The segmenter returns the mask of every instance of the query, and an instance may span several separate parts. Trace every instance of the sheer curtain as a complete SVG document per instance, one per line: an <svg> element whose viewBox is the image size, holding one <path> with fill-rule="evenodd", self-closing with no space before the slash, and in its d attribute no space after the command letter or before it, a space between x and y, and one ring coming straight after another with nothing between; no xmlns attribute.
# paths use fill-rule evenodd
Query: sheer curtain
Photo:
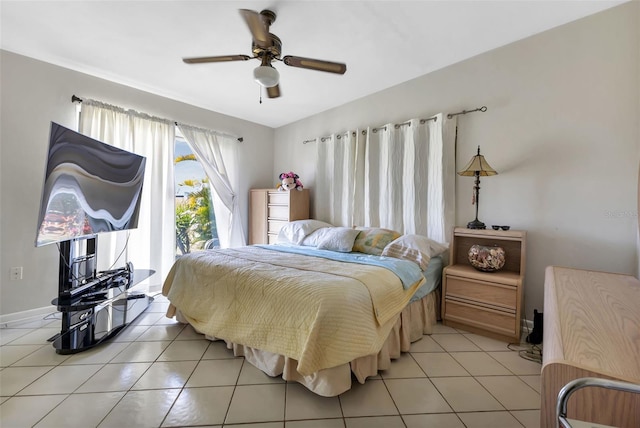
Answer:
<svg viewBox="0 0 640 428"><path fill-rule="evenodd" d="M442 113L429 120L413 119L401 125L388 124L383 127L342 134L339 140L336 135L317 140L318 170L315 196L316 217L335 225L348 226L371 226L388 228L404 233L425 235L439 242L448 242L455 220L455 117L449 120Z"/></svg>
<svg viewBox="0 0 640 428"><path fill-rule="evenodd" d="M243 227L238 198L232 187L223 157L219 139L223 137L214 132L185 125L177 124L180 131L191 147L202 166L217 196L214 200L214 210L221 248L246 246L246 238Z"/></svg>
<svg viewBox="0 0 640 428"><path fill-rule="evenodd" d="M316 189L316 218L321 219L335 225L351 226L355 216L354 209L357 207L353 198L355 187L355 164L359 141L357 132L350 132L341 134L335 134L328 137L322 137L317 140L317 177L316 181L320 187Z"/></svg>
<svg viewBox="0 0 640 428"><path fill-rule="evenodd" d="M129 232L119 232L100 235L98 241L98 252L99 268L120 267L128 260L132 262L135 268L152 269L164 279L175 259L175 224L173 159L174 155L175 123L91 100L84 100L81 108L79 131L91 137L146 157L146 167L138 228ZM124 260L117 260L120 253L124 253Z"/></svg>

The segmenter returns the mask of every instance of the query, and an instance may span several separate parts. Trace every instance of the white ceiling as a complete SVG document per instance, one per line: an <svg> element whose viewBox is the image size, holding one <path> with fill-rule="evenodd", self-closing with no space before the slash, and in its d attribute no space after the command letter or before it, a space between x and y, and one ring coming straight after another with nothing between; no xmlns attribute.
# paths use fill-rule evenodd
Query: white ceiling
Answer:
<svg viewBox="0 0 640 428"><path fill-rule="evenodd" d="M0 5L1 49L31 57L238 118L276 128L420 76L481 53L619 4L625 1L544 0L460 1L281 1L15 1L1 0ZM259 100L259 87L252 79L252 69L259 65L258 61L189 65L182 63L182 57L236 54L251 55L251 35L237 8L260 10L269 8L278 14L270 30L283 40L282 55L295 55L347 63L347 72L344 76L286 66L281 61L274 64L280 72L281 98Z"/></svg>

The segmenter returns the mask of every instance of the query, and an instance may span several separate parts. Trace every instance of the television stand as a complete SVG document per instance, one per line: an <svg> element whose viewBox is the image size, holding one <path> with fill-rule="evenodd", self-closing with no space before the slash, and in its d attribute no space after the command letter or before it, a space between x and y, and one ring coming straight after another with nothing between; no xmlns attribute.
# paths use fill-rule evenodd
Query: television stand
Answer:
<svg viewBox="0 0 640 428"><path fill-rule="evenodd" d="M98 284L79 296L71 298L62 294L51 302L62 314L62 322L61 332L52 338L54 348L58 354L72 354L89 349L113 337L139 316L149 305L154 299L140 290L136 290L135 285L154 274L154 270L135 270L131 273L124 269L120 271L109 271L95 280Z"/></svg>
<svg viewBox="0 0 640 428"><path fill-rule="evenodd" d="M60 257L58 297L52 300L52 304L56 306L62 316L60 333L50 339L58 354L72 354L91 348L116 335L147 308L154 299L140 290L136 290L135 286L155 273L155 270L134 270L132 264L128 262L125 267L96 272L97 235L92 237L76 238L60 243Z"/></svg>

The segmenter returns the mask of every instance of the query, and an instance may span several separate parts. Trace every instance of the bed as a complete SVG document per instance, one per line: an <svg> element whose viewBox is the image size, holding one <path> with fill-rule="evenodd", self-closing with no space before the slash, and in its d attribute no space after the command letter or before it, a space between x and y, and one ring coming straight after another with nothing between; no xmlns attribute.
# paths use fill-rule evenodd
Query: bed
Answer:
<svg viewBox="0 0 640 428"><path fill-rule="evenodd" d="M167 315L192 326L211 340L224 340L228 348L270 376L281 376L286 380L299 382L321 396L336 396L351 388L352 374L360 383L390 366L392 359L409 350L411 343L430 333L439 315L439 288L446 246L419 235L403 235L386 229L336 227L313 219L288 223L281 229L277 245L254 245L245 247L202 251L183 256L175 262L163 286L163 293L171 302Z"/></svg>

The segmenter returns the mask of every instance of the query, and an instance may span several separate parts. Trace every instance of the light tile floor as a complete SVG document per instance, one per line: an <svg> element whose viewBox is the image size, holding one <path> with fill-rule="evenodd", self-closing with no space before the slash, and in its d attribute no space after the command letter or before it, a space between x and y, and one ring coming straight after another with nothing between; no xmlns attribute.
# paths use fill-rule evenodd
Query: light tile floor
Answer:
<svg viewBox="0 0 640 428"><path fill-rule="evenodd" d="M355 381L352 389L337 397L319 397L300 385L269 377L233 354L220 342L210 342L190 328L163 317L168 303L164 297L157 295L155 301L135 322L110 341L93 349L72 355L58 355L47 339L58 333L60 321L53 319L23 323L0 329L0 426L4 428L25 427L158 427L335 428L512 427L539 427L540 387L540 364L521 357L504 343L437 324L432 336L425 336L387 370L362 385Z"/></svg>

